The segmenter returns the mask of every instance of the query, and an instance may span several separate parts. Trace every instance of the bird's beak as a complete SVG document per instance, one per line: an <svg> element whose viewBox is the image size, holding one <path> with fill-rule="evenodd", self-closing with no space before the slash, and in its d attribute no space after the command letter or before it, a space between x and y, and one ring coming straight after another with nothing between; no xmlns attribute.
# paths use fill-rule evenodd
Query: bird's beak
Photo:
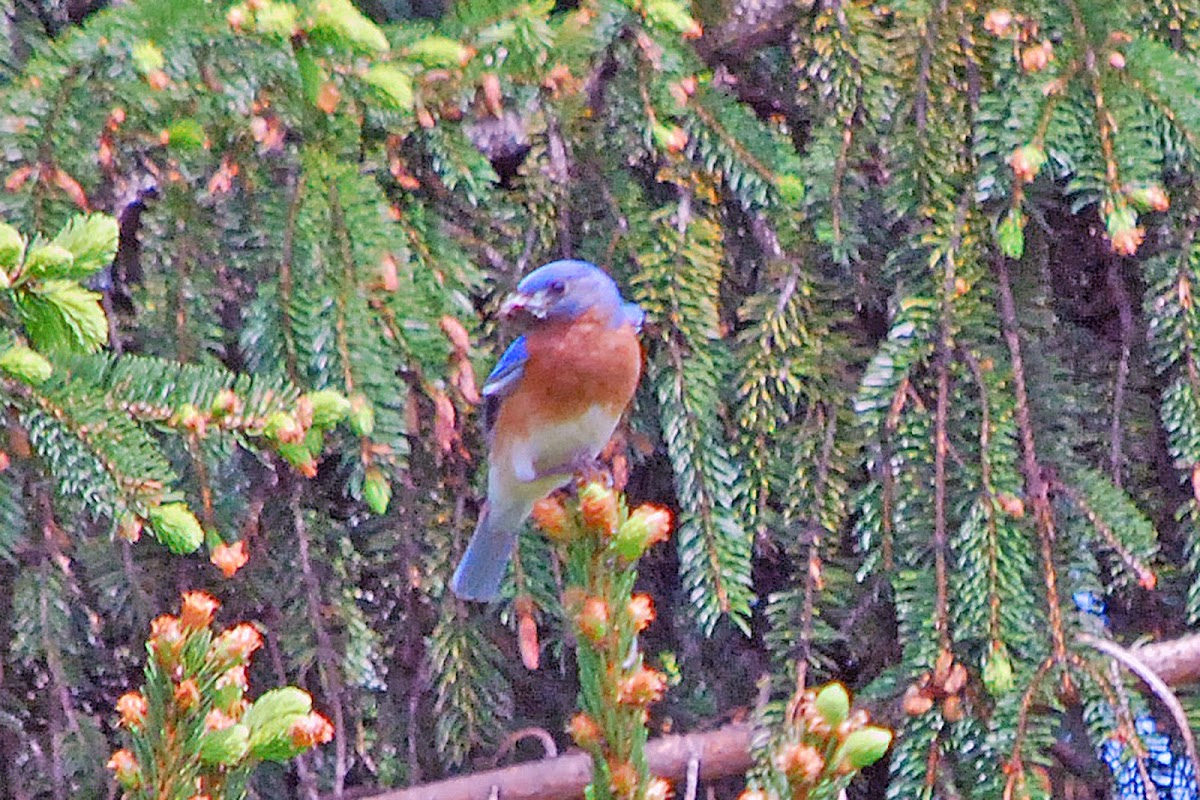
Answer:
<svg viewBox="0 0 1200 800"><path fill-rule="evenodd" d="M547 313L547 299L544 292L539 292L528 294L516 292L507 296L500 309L500 316L506 319L512 319L522 317L528 317L543 319Z"/></svg>

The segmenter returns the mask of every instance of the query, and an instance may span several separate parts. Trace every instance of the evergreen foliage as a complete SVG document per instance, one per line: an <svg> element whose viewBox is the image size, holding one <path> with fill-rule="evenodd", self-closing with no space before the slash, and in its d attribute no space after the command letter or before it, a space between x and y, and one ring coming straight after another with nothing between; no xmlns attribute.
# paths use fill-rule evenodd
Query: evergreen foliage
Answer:
<svg viewBox="0 0 1200 800"><path fill-rule="evenodd" d="M775 700L830 679L844 681L897 731L887 771L870 785L890 797L1046 797L1051 743L1080 718L1094 740L1137 741L1139 702L1075 636L1093 627L1073 599L1104 597L1114 637L1167 636L1200 619L1200 382L1196 166L1200 139L1200 9L1192 2L857 3L646 0L393 2L147 0L83 14L56 1L14 4L0 57L0 319L0 753L0 781L16 797L106 797L103 763L118 740L113 702L139 681L138 644L181 589L205 589L266 633L252 684L302 686L338 733L332 743L251 781L259 797L414 783L483 763L510 730L539 725L563 742L577 693L571 623L559 602L565 564L539 539L523 538L499 610L456 602L446 583L481 508L484 454L478 382L512 335L495 321L499 300L527 270L556 257L584 257L606 267L645 309L646 377L609 461L630 499L669 505L679 524L670 544L641 562L639 585L654 594L660 621L640 645L648 663L679 668L650 730L690 727L755 701L758 673L768 669ZM521 668L517 641L534 623L543 664L534 674Z"/></svg>

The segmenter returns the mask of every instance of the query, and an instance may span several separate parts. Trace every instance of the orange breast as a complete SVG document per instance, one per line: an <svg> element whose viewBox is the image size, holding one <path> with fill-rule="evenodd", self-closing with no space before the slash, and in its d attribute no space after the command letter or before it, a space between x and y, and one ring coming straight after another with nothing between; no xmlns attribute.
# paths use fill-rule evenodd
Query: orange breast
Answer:
<svg viewBox="0 0 1200 800"><path fill-rule="evenodd" d="M520 385L504 402L495 427L511 435L522 436L543 420L567 419L584 414L597 404L619 415L631 400L641 374L642 354L636 331L629 325L613 328L590 312L570 323L543 325L525 335L528 355Z"/></svg>

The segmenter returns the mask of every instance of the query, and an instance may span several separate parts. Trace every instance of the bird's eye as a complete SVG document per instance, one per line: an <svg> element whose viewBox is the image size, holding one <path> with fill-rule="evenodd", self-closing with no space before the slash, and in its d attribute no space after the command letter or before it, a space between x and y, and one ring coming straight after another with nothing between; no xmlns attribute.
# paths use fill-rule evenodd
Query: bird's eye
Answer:
<svg viewBox="0 0 1200 800"><path fill-rule="evenodd" d="M556 296L560 296L564 293L566 288L564 282L560 280L555 280L549 285L548 290L549 294Z"/></svg>

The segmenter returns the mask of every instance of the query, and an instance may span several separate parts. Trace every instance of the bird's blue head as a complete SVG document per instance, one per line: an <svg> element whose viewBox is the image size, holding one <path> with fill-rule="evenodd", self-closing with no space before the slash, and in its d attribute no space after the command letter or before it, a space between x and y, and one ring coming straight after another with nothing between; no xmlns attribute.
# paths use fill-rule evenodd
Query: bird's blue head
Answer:
<svg viewBox="0 0 1200 800"><path fill-rule="evenodd" d="M623 302L618 286L609 275L591 263L577 260L558 260L547 264L531 272L520 281L515 292L506 299L500 313L507 317L525 317L532 321L567 321L572 320L593 309L610 317L617 325L625 321L640 327L642 313L635 305Z"/></svg>

